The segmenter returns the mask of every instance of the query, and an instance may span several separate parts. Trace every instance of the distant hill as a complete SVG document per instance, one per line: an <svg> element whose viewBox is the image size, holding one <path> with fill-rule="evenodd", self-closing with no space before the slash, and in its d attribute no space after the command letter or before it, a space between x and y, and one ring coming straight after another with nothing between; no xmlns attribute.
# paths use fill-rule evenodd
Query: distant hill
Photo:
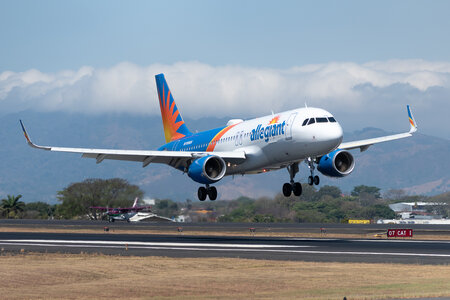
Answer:
<svg viewBox="0 0 450 300"><path fill-rule="evenodd" d="M43 201L52 203L56 201L56 192L73 182L81 181L87 178L103 178L120 177L140 186L150 198L168 198L184 202L185 198L196 199L197 184L180 172L162 165L152 164L144 169L139 163L112 161L105 161L97 165L93 159L82 159L76 154L44 152L27 147L21 131L18 120L23 120L33 140L40 144L75 147L138 149L155 149L165 141L160 116L95 115L52 113L26 111L19 114L12 114L0 117L0 197L10 194L22 194L24 201ZM403 189L412 194L427 194L432 195L450 190L450 161L448 157L450 150L450 141L417 133L413 138L372 146L366 152L353 151L356 159L355 171L350 175L341 179L331 179L321 175L321 185L330 184L338 186L344 191L351 191L353 186L362 184L376 186L384 189ZM228 177L217 184L220 199L231 199L243 195L255 197L266 195L273 195L281 191L282 184L288 181L288 172L283 170L263 174ZM201 130L224 125L228 119L205 118L197 120L185 120L191 131ZM345 134L345 140L348 141L391 134L375 128L366 128L360 131ZM308 175L306 165L302 164L297 180L305 182Z"/></svg>

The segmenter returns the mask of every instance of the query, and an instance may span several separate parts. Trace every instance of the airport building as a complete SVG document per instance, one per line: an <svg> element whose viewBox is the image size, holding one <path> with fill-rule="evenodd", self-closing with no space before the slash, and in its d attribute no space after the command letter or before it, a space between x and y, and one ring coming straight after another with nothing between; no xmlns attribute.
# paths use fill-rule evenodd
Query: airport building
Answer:
<svg viewBox="0 0 450 300"><path fill-rule="evenodd" d="M388 205L393 211L403 219L409 219L413 218L418 219L440 219L443 217L436 211L440 210L437 208L448 205L445 203L423 202L403 202L399 203L396 203Z"/></svg>
<svg viewBox="0 0 450 300"><path fill-rule="evenodd" d="M378 220L377 223L380 224L394 224L392 223L401 224L450 224L450 220L442 217L442 212L446 210L447 206L447 203L423 202L403 202L399 203L390 204L389 207L397 214L398 218L394 220Z"/></svg>

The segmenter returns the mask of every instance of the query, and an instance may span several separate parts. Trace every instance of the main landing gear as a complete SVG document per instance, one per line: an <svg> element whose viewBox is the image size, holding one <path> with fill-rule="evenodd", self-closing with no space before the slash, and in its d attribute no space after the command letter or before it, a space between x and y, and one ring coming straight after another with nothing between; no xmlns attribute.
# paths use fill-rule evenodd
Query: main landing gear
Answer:
<svg viewBox="0 0 450 300"><path fill-rule="evenodd" d="M320 181L320 178L316 175L315 177L314 175L315 165L314 167L314 162L309 156L308 159L306 161L307 164L311 174L308 178L308 184L312 186L313 185L319 185Z"/></svg>
<svg viewBox="0 0 450 300"><path fill-rule="evenodd" d="M302 193L302 187L300 183L294 181L295 174L299 172L299 163L294 163L286 167L290 175L290 182L284 184L282 189L284 197L289 197L292 193L296 196L300 196ZM309 157L305 162L307 164L311 174L308 178L308 185L319 185L321 179L316 175L314 175L315 168L313 159Z"/></svg>
<svg viewBox="0 0 450 300"><path fill-rule="evenodd" d="M294 176L295 178L296 173L298 173L299 169L298 163L293 163L287 167L287 169L290 175L290 183L285 183L283 186L282 190L285 197L289 197L293 191L295 196L300 196L302 192L302 187L300 183L294 181Z"/></svg>
<svg viewBox="0 0 450 300"><path fill-rule="evenodd" d="M209 186L207 183L206 187L199 187L198 192L198 199L201 201L205 201L206 197L209 196L210 200L213 201L217 199L217 189L213 186Z"/></svg>

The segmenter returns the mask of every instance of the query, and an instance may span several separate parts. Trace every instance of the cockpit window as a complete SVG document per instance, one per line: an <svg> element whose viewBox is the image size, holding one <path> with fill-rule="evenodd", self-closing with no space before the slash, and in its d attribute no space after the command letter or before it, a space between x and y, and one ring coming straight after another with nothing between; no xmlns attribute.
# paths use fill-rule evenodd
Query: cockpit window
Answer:
<svg viewBox="0 0 450 300"><path fill-rule="evenodd" d="M314 118L310 118L308 124L309 125L315 123L315 119Z"/></svg>
<svg viewBox="0 0 450 300"><path fill-rule="evenodd" d="M331 122L335 122L337 121L333 118L335 117L328 117L328 120Z"/></svg>
<svg viewBox="0 0 450 300"><path fill-rule="evenodd" d="M317 123L324 123L328 122L328 119L325 117L319 117L317 118L316 119Z"/></svg>
<svg viewBox="0 0 450 300"><path fill-rule="evenodd" d="M305 119L302 125L303 126L305 126L307 123L309 119Z"/></svg>

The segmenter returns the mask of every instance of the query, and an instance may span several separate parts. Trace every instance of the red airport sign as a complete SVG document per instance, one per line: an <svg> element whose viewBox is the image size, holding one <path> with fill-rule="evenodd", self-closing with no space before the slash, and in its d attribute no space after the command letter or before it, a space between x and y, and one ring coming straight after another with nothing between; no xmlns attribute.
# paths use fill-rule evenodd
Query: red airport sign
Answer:
<svg viewBox="0 0 450 300"><path fill-rule="evenodd" d="M397 237L413 237L413 229L388 229L387 232L387 236L388 238Z"/></svg>

